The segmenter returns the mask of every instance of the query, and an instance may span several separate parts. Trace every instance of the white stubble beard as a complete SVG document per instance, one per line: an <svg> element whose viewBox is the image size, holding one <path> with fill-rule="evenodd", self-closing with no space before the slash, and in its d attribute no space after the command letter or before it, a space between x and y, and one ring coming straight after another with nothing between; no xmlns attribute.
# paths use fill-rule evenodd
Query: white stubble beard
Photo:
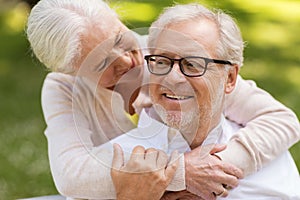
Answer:
<svg viewBox="0 0 300 200"><path fill-rule="evenodd" d="M194 106L186 111L180 110L182 111L168 111L164 109L161 105L157 104L153 106L161 119L167 126L174 128L180 131L184 138L190 143L191 143L201 125L199 123L201 119L201 123L205 121L206 116L201 116L199 106ZM201 108L205 110L208 108Z"/></svg>

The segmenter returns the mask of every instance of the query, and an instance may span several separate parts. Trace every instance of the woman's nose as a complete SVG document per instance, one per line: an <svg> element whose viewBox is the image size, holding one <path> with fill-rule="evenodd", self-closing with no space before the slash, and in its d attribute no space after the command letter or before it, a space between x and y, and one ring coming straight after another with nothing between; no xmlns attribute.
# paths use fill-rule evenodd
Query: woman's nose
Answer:
<svg viewBox="0 0 300 200"><path fill-rule="evenodd" d="M114 65L116 69L121 71L125 69L129 69L133 66L132 59L129 52L126 52L122 54L118 56L118 57L113 64L114 64Z"/></svg>

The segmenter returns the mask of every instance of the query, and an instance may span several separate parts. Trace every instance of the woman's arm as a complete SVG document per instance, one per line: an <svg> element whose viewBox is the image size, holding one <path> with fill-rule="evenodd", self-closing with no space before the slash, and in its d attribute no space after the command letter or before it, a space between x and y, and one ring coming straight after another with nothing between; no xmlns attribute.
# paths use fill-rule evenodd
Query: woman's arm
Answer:
<svg viewBox="0 0 300 200"><path fill-rule="evenodd" d="M68 75L51 73L46 77L42 91L42 104L45 120L47 124L47 128L45 132L48 143L48 150L51 170L57 190L64 196L89 199L111 199L115 198L115 191L110 174L112 159L113 155L112 148L112 144L108 142L111 139L100 133L96 133L92 129L93 124L92 119L88 118L82 111L75 107L74 100L79 98L73 92L74 79ZM167 187L171 190L176 191L185 189L184 174L184 156L180 156L179 161L178 172L175 176L175 180ZM93 116L97 122L97 117L103 118L111 116L107 113L97 116ZM85 93L83 95L88 101L87 89L83 87ZM107 141L105 149L99 145L103 144ZM110 128L106 131L112 131Z"/></svg>
<svg viewBox="0 0 300 200"><path fill-rule="evenodd" d="M217 155L225 161L231 163L242 169L245 175L247 175L255 172L273 160L283 152L289 148L300 139L300 127L299 122L295 114L289 109L277 101L269 94L256 86L254 82L246 81L239 77L235 91L226 97L224 114L225 113L226 117L235 122L244 126L244 128L240 129L229 142L226 149Z"/></svg>
<svg viewBox="0 0 300 200"><path fill-rule="evenodd" d="M42 91L42 104L45 120L47 124L47 128L45 132L48 143L48 149L51 171L57 189L63 196L91 199L103 198L110 199L115 198L115 194L110 175L110 168L112 152L97 148L93 138L93 134L91 130L91 124L83 113L79 112L74 108L73 99L75 97L72 90L73 89L74 79L70 76L54 73L50 73L45 80Z"/></svg>
<svg viewBox="0 0 300 200"><path fill-rule="evenodd" d="M112 152L97 147L92 140L93 134L91 130L90 123L86 118L83 113L76 113L76 122L80 122L80 124L74 122L74 112L72 102L72 84L62 80L59 84L50 79L45 81L43 92L43 108L46 122L48 126L46 131L46 135L48 140L49 152L49 157L51 166L51 170L58 190L64 195L72 197L91 198L115 198L115 192L110 175L110 165L112 157ZM185 168L183 158L181 155L180 160L180 164L174 178L167 189L175 191L185 189L185 182L184 178L186 175L184 171ZM229 148L225 151L229 152L233 149L240 148L238 155L249 155L247 150L240 154L242 147L239 142L233 142L234 138L229 144ZM225 162L226 160L226 153L219 153ZM264 93L259 94L265 96L275 102L275 100ZM283 109L286 113L287 109L278 103ZM273 111L277 109L268 108ZM247 162L253 161L250 158ZM249 165L247 163L244 167Z"/></svg>

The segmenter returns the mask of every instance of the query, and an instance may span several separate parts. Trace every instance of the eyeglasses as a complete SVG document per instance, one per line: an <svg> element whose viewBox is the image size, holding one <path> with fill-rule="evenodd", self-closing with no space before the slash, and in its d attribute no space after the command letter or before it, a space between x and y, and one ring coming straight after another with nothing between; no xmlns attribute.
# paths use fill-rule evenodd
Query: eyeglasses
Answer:
<svg viewBox="0 0 300 200"><path fill-rule="evenodd" d="M149 68L150 73L157 75L167 75L172 69L175 62L179 63L180 70L185 76L190 77L199 77L205 74L208 64L210 63L225 64L232 65L232 63L228 61L222 60L212 59L203 57L195 56L184 57L179 59L173 59L165 56L159 55L148 55L143 58L147 61L148 70Z"/></svg>

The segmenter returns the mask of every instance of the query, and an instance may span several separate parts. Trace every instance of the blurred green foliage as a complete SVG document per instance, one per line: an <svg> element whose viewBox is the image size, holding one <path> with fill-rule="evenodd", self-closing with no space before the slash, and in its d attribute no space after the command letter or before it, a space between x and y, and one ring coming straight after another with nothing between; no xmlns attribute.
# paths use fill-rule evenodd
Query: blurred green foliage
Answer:
<svg viewBox="0 0 300 200"><path fill-rule="evenodd" d="M1 5L0 12L0 134L0 199L12 199L44 195L57 193L52 180L48 163L46 139L43 133L45 126L40 105L40 92L43 80L47 72L41 64L33 58L24 31L26 20L30 7L26 4L21 2L0 0ZM218 0L214 1L204 0L200 2L212 7L221 8L236 18L247 44L245 51L245 64L241 71L244 78L255 80L260 87L270 92L273 96L296 112L300 117L300 58L299 54L300 50L300 22L300 2L296 0L242 0ZM172 0L120 1L110 0L111 4L120 15L122 20L131 28L148 27L164 7L172 5ZM300 144L299 143L290 148L299 168L300 164ZM177 3L188 3L188 0L178 0Z"/></svg>

